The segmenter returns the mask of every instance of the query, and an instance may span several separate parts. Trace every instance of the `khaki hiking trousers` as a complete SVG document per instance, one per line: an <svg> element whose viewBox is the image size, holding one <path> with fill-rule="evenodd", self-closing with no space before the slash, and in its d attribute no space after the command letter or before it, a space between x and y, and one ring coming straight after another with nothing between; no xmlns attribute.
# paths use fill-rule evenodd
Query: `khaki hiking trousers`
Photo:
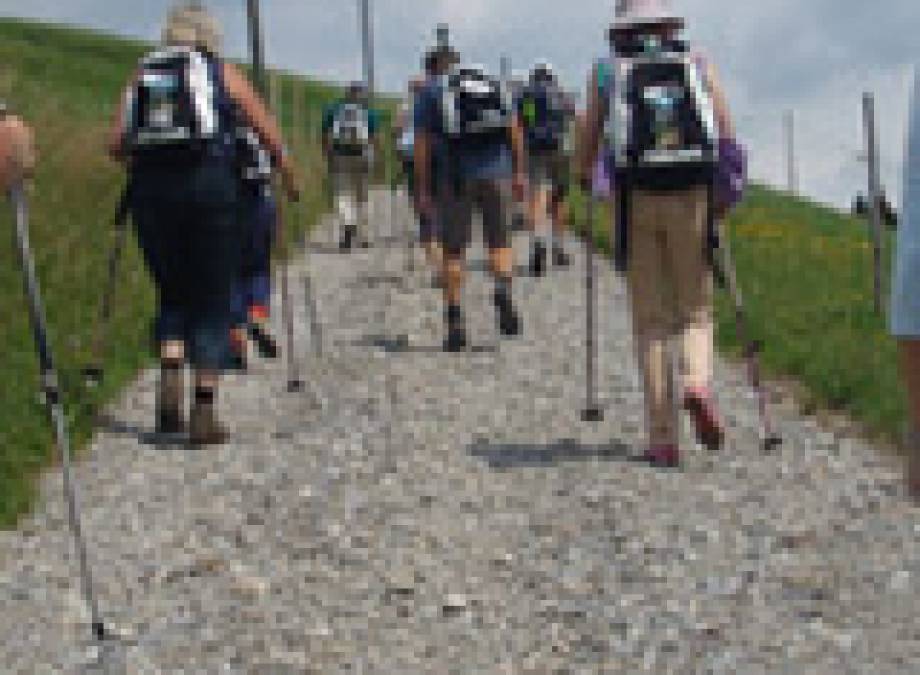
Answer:
<svg viewBox="0 0 920 675"><path fill-rule="evenodd" d="M673 193L657 194L637 190L632 194L628 279L635 347L644 385L649 445L676 443L678 434L674 410L676 393L669 384L673 365L668 344L673 336L679 344L682 387L709 387L713 357L713 279L705 253L707 195L704 187Z"/></svg>
<svg viewBox="0 0 920 675"><path fill-rule="evenodd" d="M364 156L333 155L329 159L329 174L334 202L342 224L354 227L361 239L366 239L368 220L368 194L371 165L370 160Z"/></svg>

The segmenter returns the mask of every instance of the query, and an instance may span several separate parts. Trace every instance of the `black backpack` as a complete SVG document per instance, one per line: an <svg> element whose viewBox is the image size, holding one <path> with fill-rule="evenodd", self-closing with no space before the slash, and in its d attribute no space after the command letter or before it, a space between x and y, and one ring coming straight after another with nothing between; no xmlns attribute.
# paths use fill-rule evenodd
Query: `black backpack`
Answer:
<svg viewBox="0 0 920 675"><path fill-rule="evenodd" d="M450 141L477 145L504 141L508 136L508 129L511 119L511 106L504 89L499 81L485 74L481 69L467 67L456 69L447 76L447 82L442 91L442 112L444 133Z"/></svg>
<svg viewBox="0 0 920 675"><path fill-rule="evenodd" d="M525 130L528 150L540 152L554 152L560 149L566 130L566 112L563 94L557 85L547 83L527 85L521 96L519 111Z"/></svg>
<svg viewBox="0 0 920 675"><path fill-rule="evenodd" d="M273 168L270 154L261 142L254 130L248 127L238 126L235 134L236 142L236 157L238 173L241 180L247 183L256 183L263 184L271 181Z"/></svg>
<svg viewBox="0 0 920 675"><path fill-rule="evenodd" d="M127 145L135 159L142 160L176 162L193 161L200 158L209 144L225 141L233 135L231 108L223 85L217 60L201 51L177 46L154 52L141 59L136 83L130 94L126 118L125 137Z"/></svg>
<svg viewBox="0 0 920 675"><path fill-rule="evenodd" d="M718 134L711 97L704 86L701 63L692 57L680 42L651 53L638 50L615 54L612 61L613 70L607 119L607 140L617 180L636 187L657 190L677 190L712 183L717 168Z"/></svg>

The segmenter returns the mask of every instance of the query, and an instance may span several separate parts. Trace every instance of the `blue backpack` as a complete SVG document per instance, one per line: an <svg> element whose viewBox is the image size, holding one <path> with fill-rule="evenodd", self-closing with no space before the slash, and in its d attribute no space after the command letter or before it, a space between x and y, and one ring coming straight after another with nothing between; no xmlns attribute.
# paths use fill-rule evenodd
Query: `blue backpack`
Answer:
<svg viewBox="0 0 920 675"><path fill-rule="evenodd" d="M562 93L559 88L550 84L534 84L527 87L522 93L518 108L525 131L528 148L532 151L543 152L555 152L561 148L566 129L566 116Z"/></svg>

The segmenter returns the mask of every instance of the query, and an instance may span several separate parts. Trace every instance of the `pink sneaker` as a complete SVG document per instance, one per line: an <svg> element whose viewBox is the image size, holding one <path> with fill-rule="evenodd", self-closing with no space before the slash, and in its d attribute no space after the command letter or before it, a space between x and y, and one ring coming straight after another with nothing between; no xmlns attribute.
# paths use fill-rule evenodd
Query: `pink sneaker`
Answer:
<svg viewBox="0 0 920 675"><path fill-rule="evenodd" d="M721 449L724 437L724 433L714 401L707 388L687 388L684 396L683 407L692 417L695 426L698 441L710 451L716 451Z"/></svg>
<svg viewBox="0 0 920 675"><path fill-rule="evenodd" d="M678 447L675 444L651 445L645 452L644 459L649 462L652 466L664 468L671 468L679 465L680 455Z"/></svg>

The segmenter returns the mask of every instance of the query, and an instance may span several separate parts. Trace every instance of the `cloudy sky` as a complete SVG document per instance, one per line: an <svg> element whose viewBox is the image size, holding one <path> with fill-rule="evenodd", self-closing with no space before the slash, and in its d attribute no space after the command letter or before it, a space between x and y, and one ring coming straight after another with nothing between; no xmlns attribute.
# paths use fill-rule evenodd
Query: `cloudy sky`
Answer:
<svg viewBox="0 0 920 675"><path fill-rule="evenodd" d="M866 181L866 166L858 159L863 147L862 92L875 93L880 137L882 183L896 203L900 203L903 145L912 68L920 59L915 32L920 20L918 0L769 0L760 3L731 0L672 0L688 20L688 37L709 53L721 72L741 137L749 146L752 176L769 184L786 185L783 127L784 110L794 109L799 190L820 201L845 207ZM498 70L499 56L506 53L514 67L525 67L539 57L548 58L572 86L583 89L588 63L605 52L604 31L612 15L613 0L371 0L375 16L376 63L378 87L399 91L410 71L417 68L420 52L431 40L436 23L449 22L454 42L467 58ZM261 0L269 63L335 81L359 77L361 66L357 0ZM33 17L92 26L145 38L155 38L170 0L0 0L0 15ZM245 0L204 0L222 17L228 51L237 57L245 54Z"/></svg>

